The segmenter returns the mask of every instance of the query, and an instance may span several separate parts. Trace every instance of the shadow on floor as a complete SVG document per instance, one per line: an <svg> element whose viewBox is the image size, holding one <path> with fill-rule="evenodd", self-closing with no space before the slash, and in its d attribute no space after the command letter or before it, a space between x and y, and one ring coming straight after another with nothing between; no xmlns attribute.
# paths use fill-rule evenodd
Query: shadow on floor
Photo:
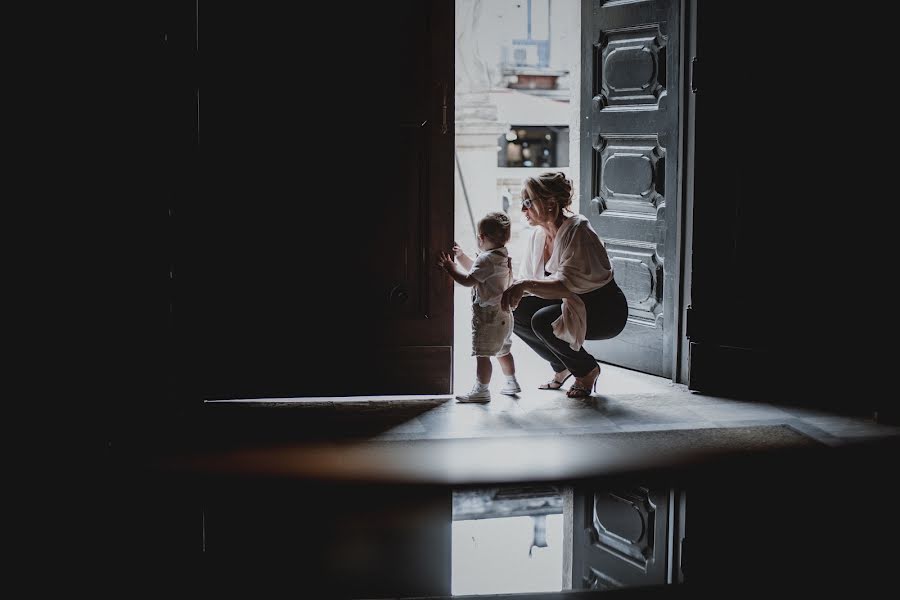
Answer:
<svg viewBox="0 0 900 600"><path fill-rule="evenodd" d="M450 401L446 398L407 400L379 400L346 398L336 402L264 402L242 403L208 403L203 408L203 437L214 446L239 444L243 445L257 442L278 443L282 442L350 440L371 438L399 426Z"/></svg>

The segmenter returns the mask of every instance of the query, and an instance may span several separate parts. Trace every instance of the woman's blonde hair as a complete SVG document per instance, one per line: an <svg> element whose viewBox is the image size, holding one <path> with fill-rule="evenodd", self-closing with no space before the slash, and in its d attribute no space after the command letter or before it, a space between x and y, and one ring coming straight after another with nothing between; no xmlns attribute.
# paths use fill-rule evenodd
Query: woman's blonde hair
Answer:
<svg viewBox="0 0 900 600"><path fill-rule="evenodd" d="M527 196L538 209L539 214L544 215L551 211L557 216L556 207L561 212L572 204L573 198L573 183L561 172L546 172L534 177L526 177L523 183L523 190L527 191Z"/></svg>

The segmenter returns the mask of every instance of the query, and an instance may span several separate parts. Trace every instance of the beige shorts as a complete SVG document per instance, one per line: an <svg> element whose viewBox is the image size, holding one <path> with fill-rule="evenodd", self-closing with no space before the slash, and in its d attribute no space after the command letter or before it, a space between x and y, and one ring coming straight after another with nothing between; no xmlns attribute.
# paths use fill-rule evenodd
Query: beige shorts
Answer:
<svg viewBox="0 0 900 600"><path fill-rule="evenodd" d="M511 312L503 312L499 305L483 307L473 302L472 307L473 314L472 319L472 335L473 345L472 356L504 356L510 352L513 328L513 316Z"/></svg>

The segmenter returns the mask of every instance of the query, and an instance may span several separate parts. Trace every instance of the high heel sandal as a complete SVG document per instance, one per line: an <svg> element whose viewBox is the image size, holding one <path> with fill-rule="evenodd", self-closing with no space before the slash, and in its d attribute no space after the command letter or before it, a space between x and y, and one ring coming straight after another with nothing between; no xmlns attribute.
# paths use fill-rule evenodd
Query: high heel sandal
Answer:
<svg viewBox="0 0 900 600"><path fill-rule="evenodd" d="M567 380L573 376L571 372L561 381L557 381L555 377L548 381L538 387L538 389L543 390L556 390L560 389Z"/></svg>
<svg viewBox="0 0 900 600"><path fill-rule="evenodd" d="M567 392L567 397L572 398L581 398L588 397L596 391L596 386L599 379L601 368L600 370L599 363L597 367L598 370L597 375L594 379L590 387L585 387L577 380L572 384Z"/></svg>

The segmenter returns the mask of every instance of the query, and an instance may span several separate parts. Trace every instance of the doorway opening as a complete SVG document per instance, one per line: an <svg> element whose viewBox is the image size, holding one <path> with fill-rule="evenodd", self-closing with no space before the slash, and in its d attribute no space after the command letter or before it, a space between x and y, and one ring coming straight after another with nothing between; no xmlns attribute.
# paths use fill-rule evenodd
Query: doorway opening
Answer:
<svg viewBox="0 0 900 600"><path fill-rule="evenodd" d="M618 284L628 302L628 320L622 333L609 340L586 340L584 347L600 362L684 383L688 369L684 309L690 301L683 241L690 237L690 215L681 202L683 181L681 133L686 103L681 100L686 65L682 48L683 12L679 3L662 3L654 10L633 10L615 2L590 9L584 3L537 0L485 3L474 0L456 0L455 193L454 239L469 255L475 250L476 224L486 212L506 210L512 221L512 238L507 245L515 273L530 234L521 213L522 179L550 170L562 172L574 184L572 210L587 217L605 245ZM475 365L471 358L469 290L455 289L454 393L473 384ZM547 366L514 340L513 354L520 372L518 351L536 360L534 367L548 380ZM490 389L502 386L494 377Z"/></svg>
<svg viewBox="0 0 900 600"><path fill-rule="evenodd" d="M523 179L550 170L563 171L577 186L579 166L578 134L580 107L580 3L549 0L485 3L474 0L456 0L455 240L471 258L477 252L477 223L487 212L502 211L510 215L512 232L507 247L516 274L530 230L521 213L521 188ZM471 288L454 285L454 394L467 393L475 380L475 363L471 346ZM524 372L535 372L547 379L547 365L515 337L512 348L520 383ZM491 391L495 397L504 381L498 364L494 361Z"/></svg>

